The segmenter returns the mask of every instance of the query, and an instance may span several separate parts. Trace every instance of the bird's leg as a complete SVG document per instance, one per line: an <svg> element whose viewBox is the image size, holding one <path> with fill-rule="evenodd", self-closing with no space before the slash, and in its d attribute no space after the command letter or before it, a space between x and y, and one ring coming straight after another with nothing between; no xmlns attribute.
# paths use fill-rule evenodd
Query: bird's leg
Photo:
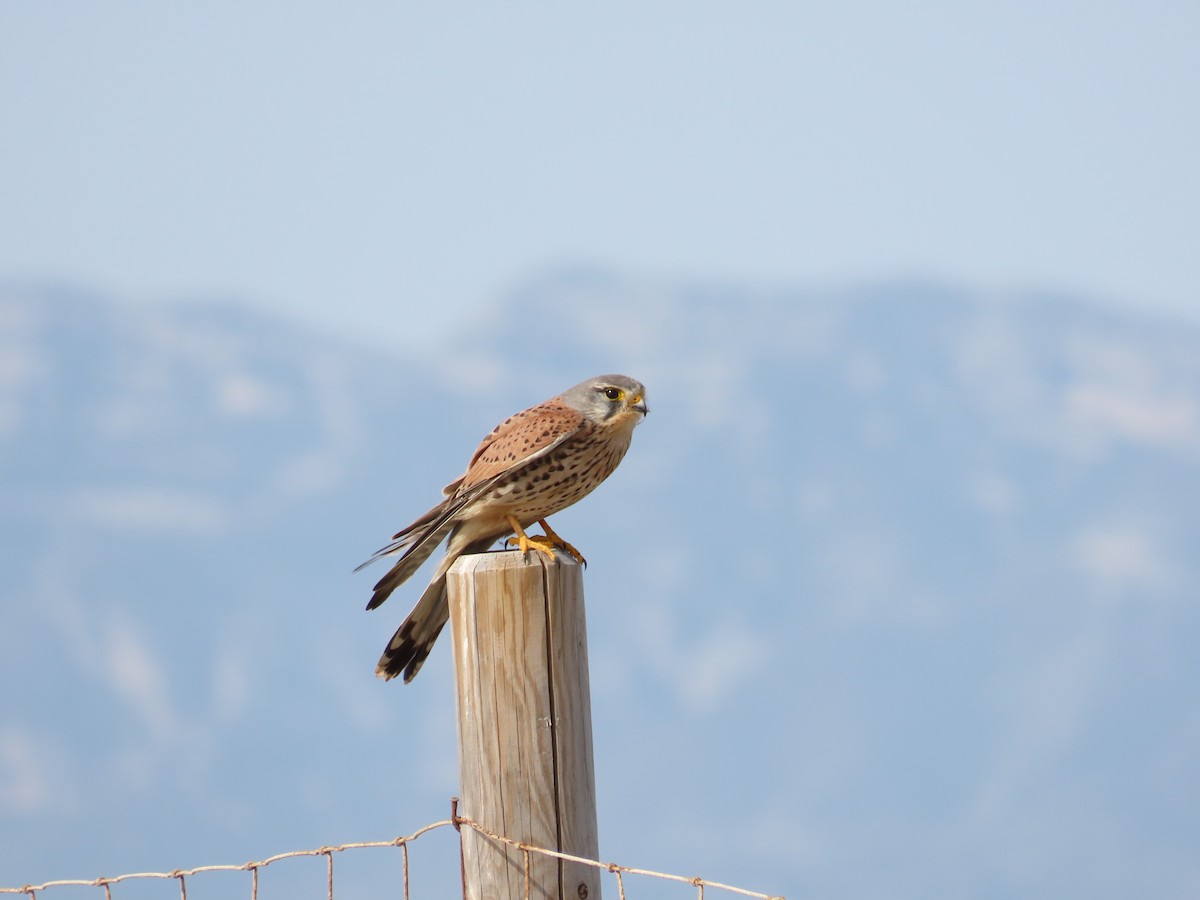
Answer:
<svg viewBox="0 0 1200 900"><path fill-rule="evenodd" d="M556 558L554 545L551 538L544 536L538 536L531 538L525 531L518 520L513 515L507 515L506 519L514 531L517 544L520 551L527 559L530 548L548 556L552 561ZM507 538L505 544L510 543L514 538Z"/></svg>
<svg viewBox="0 0 1200 900"><path fill-rule="evenodd" d="M557 534L551 527L546 519L539 519L538 522L544 530L544 535L534 536L535 540L548 543L552 546L566 551L578 562L586 568L587 562L578 549Z"/></svg>

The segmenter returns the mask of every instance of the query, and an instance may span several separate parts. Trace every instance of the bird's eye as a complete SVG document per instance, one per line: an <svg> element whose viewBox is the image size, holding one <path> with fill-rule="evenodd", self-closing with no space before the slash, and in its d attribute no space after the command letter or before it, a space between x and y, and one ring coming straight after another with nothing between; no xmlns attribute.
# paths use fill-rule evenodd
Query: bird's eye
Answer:
<svg viewBox="0 0 1200 900"><path fill-rule="evenodd" d="M605 397L611 401L617 401L623 399L624 395L624 391L614 387L606 387L603 391Z"/></svg>

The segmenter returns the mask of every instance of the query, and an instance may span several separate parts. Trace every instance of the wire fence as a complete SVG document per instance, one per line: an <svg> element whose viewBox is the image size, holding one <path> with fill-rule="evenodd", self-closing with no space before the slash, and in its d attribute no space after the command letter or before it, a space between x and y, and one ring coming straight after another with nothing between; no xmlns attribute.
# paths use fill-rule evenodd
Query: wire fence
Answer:
<svg viewBox="0 0 1200 900"><path fill-rule="evenodd" d="M411 900L410 889L409 845L423 835L444 828L471 828L488 838L518 849L524 857L524 900L532 900L531 855L536 854L600 869L614 875L619 900L627 900L625 876L632 875L686 884L697 888L699 900L705 900L707 890L766 900L784 900L782 896L766 894L702 878L679 875L588 859L532 845L492 832L473 820L457 815L457 801L453 802L451 818L429 824L408 835L384 841L360 842L285 852L256 861L239 864L213 865L162 872L145 872L83 880L58 880L18 887L0 887L0 895L22 895L32 900L55 889L73 887L93 887L103 891L103 900L112 900L120 896L112 888L123 883L141 880L172 880L178 882L180 900L188 899L188 880L205 874L223 872L246 872L250 877L249 892L251 900L258 900L260 871L275 863L305 857L326 857L326 898L335 900L334 856L349 850L399 848L402 855L402 899Z"/></svg>

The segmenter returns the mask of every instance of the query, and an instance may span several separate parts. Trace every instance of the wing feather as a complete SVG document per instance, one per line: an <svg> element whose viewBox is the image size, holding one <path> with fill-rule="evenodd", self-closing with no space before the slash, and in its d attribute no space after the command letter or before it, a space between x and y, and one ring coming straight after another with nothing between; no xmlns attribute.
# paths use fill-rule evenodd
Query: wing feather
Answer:
<svg viewBox="0 0 1200 900"><path fill-rule="evenodd" d="M584 420L577 411L557 401L548 401L509 417L479 444L463 477L453 488L459 492L465 492L544 455L578 432Z"/></svg>

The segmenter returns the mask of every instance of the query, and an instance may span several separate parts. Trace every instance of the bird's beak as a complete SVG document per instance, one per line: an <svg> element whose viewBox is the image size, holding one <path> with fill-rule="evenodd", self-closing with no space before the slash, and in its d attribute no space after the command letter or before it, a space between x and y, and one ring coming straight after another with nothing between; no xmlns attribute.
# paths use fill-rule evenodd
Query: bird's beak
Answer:
<svg viewBox="0 0 1200 900"><path fill-rule="evenodd" d="M643 397L639 396L635 396L632 401L630 408L640 413L644 416L649 413L649 409Z"/></svg>

